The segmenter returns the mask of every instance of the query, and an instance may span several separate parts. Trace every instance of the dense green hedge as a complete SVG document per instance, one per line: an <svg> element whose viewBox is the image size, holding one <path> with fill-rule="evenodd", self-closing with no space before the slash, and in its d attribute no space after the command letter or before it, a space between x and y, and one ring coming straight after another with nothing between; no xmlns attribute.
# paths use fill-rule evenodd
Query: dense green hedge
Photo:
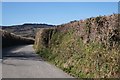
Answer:
<svg viewBox="0 0 120 80"><path fill-rule="evenodd" d="M58 27L54 29L44 29L37 34L36 37L36 45L35 43L37 53L44 58L52 63L65 71L71 75L75 77L82 78L118 78L120 74L120 67L119 63L120 59L120 51L119 34L120 36L119 31L120 30L118 26L113 26L112 24L112 29L111 31L107 30L110 28L106 26L103 26L102 28L96 24L99 22L101 26L101 19L105 19L101 17L96 17L98 18L93 18L85 20L83 24L82 22L83 27L82 29L79 25L80 30L75 28L79 24L76 21L71 23L71 25L66 24ZM88 23L92 23L91 20L97 25L96 26L93 27L91 26L93 25ZM79 34L78 35L77 30L81 31ZM93 30L94 28L95 27L96 28L95 31ZM95 35L92 36L93 32ZM84 36L80 34L85 34ZM87 39L86 37L84 38L87 34ZM82 30L84 31L82 32L81 30Z"/></svg>
<svg viewBox="0 0 120 80"><path fill-rule="evenodd" d="M6 47L17 45L30 44L34 44L34 39L29 39L24 37L18 36L12 33L7 33L9 32L5 31L0 30L0 32L2 35L1 34L2 40L2 46L3 48Z"/></svg>

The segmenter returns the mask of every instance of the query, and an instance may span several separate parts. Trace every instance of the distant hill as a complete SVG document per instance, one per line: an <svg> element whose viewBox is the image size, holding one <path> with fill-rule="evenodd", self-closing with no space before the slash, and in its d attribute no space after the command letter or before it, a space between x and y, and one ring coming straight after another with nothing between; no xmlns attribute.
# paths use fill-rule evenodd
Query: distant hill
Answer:
<svg viewBox="0 0 120 80"><path fill-rule="evenodd" d="M40 29L38 28L43 28L54 27L54 25L42 24L22 24L24 25L20 25L6 26L2 26L2 29L7 31L11 33L13 33L17 35L20 35L24 37L28 37L35 38L35 36L36 32Z"/></svg>

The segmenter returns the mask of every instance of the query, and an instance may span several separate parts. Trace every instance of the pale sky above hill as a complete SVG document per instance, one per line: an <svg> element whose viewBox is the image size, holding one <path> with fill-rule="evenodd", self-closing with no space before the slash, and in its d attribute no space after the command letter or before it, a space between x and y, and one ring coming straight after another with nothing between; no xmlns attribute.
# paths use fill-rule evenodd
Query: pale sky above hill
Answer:
<svg viewBox="0 0 120 80"><path fill-rule="evenodd" d="M116 2L2 2L2 23L0 25L13 25L27 23L39 23L54 24L56 25L69 22L70 21L83 19L91 17L93 17L101 15L109 15L114 13L118 13L118 3Z"/></svg>

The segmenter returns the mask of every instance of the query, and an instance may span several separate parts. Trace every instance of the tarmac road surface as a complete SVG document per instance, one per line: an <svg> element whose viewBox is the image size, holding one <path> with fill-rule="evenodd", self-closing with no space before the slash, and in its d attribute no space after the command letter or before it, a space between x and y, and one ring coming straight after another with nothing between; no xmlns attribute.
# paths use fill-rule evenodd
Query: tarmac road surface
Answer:
<svg viewBox="0 0 120 80"><path fill-rule="evenodd" d="M42 59L36 54L35 53L35 52L32 46L34 45L24 45L22 46L12 47L4 49L3 50L3 56L2 71L2 78L73 78L58 68L51 64L46 61L45 61Z"/></svg>

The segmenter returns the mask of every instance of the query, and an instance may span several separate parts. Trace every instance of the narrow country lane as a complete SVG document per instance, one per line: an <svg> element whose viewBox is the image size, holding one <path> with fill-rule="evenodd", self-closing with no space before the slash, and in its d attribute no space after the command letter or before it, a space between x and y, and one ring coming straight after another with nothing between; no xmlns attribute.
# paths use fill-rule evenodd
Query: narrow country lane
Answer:
<svg viewBox="0 0 120 80"><path fill-rule="evenodd" d="M8 48L3 50L4 58L3 56L2 71L2 77L5 78L72 78L72 77L65 73L61 70L53 65L52 65L47 62L43 60L36 54L35 53L34 49L33 49L32 45L26 45L22 46Z"/></svg>

